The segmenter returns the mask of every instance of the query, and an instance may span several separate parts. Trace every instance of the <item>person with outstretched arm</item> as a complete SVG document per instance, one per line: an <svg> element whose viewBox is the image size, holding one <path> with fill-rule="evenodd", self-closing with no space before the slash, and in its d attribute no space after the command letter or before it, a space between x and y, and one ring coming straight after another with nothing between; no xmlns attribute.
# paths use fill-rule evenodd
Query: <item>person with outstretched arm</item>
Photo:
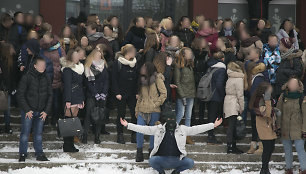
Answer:
<svg viewBox="0 0 306 174"><path fill-rule="evenodd" d="M154 126L145 126L129 123L124 119L120 118L121 124L126 127L130 130L144 134L149 135L154 135L154 147L151 152L149 162L150 166L159 172L159 174L165 174L165 169L174 169L173 174L178 174L183 171L192 168L194 165L194 161L191 159L186 157L187 153L185 149L186 141L186 137L189 136L194 135L208 131L217 127L222 123L222 118L216 119L215 123L204 124L196 126L190 127L183 125L178 125L176 122L176 116L174 112L170 109L164 112L165 124L161 124Z"/></svg>

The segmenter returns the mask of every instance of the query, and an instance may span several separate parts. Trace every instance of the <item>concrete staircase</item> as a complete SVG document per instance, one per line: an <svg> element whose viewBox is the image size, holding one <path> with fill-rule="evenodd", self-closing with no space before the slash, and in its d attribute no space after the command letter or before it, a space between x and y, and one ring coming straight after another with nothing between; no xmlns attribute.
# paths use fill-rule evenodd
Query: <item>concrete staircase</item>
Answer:
<svg viewBox="0 0 306 174"><path fill-rule="evenodd" d="M57 131L47 124L44 129L43 140L43 144L44 152L51 161L49 162L36 162L34 155L33 142L29 142L29 154L26 163L19 163L18 158L20 126L20 113L18 109L12 109L11 124L13 130L13 134L0 134L0 171L8 171L8 169L17 169L26 167L45 167L49 168L67 165L83 166L87 166L90 164L130 164L148 169L148 141L145 141L144 149L145 161L141 163L135 163L136 144L130 143L130 132L125 129L124 133L125 139L127 143L123 145L116 143L116 128L115 124L116 116L116 111L111 111L110 123L105 127L111 134L109 135L101 135L102 144L94 145L93 140L94 138L90 132L87 145L80 144L76 144L80 151L79 153L64 153L62 150L62 139L57 137ZM205 133L194 136L191 138L197 143L194 145L187 145L186 149L189 157L195 160L195 165L194 169L198 169L204 172L207 170L213 170L219 172L229 171L233 169L238 169L245 172L250 171L259 171L261 166L261 156L243 154L241 155L226 154L226 128L222 126L216 129L216 137L224 144L216 146L208 145L206 144L207 134ZM284 161L283 147L278 139L277 141L275 152L272 157L271 166L279 170L283 170L285 164ZM244 151L248 150L251 139L251 134L248 134L246 138L238 142L238 147ZM3 115L0 115L0 127L4 127L3 120ZM248 120L247 129L248 133L251 133L250 120ZM294 155L294 160L298 162L296 152Z"/></svg>

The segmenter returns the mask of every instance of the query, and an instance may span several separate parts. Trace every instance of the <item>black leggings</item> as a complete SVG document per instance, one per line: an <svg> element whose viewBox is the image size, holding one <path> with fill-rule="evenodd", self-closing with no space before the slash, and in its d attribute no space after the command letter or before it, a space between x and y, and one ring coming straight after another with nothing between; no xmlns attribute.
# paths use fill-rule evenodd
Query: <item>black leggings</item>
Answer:
<svg viewBox="0 0 306 174"><path fill-rule="evenodd" d="M252 141L258 141L258 134L256 126L256 113L255 115L254 111L251 110L250 112L251 118L251 122L252 136Z"/></svg>
<svg viewBox="0 0 306 174"><path fill-rule="evenodd" d="M127 104L130 111L131 117L131 123L137 124L137 120L135 114L135 109L137 100L136 99L136 95L132 96L129 96L125 98L120 99L122 100L117 100L118 104L117 106L118 110L117 121L117 132L118 134L123 133L123 127L120 122L120 118L122 118L124 119L126 115L126 106Z"/></svg>
<svg viewBox="0 0 306 174"><path fill-rule="evenodd" d="M238 116L234 115L227 118L228 123L227 136L227 143L232 143L236 142L236 131L237 117Z"/></svg>
<svg viewBox="0 0 306 174"><path fill-rule="evenodd" d="M275 139L273 140L261 140L263 144L262 162L262 168L264 169L268 169L269 162L271 158L273 152L275 148Z"/></svg>
<svg viewBox="0 0 306 174"><path fill-rule="evenodd" d="M208 122L210 123L214 123L217 117L218 118L223 117L223 102L210 101L209 103L208 101ZM209 131L208 130L208 135L210 136L214 136L214 131L213 129Z"/></svg>

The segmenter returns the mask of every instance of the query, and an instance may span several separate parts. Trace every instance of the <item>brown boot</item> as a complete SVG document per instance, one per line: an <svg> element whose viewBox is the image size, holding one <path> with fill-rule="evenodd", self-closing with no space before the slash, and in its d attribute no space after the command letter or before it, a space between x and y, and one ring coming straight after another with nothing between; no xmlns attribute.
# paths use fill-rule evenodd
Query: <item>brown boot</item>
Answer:
<svg viewBox="0 0 306 174"><path fill-rule="evenodd" d="M256 152L257 146L257 142L253 141L252 141L250 145L250 148L247 152L247 154L254 154L255 150Z"/></svg>
<svg viewBox="0 0 306 174"><path fill-rule="evenodd" d="M33 134L31 132L28 139L28 142L33 142Z"/></svg>
<svg viewBox="0 0 306 174"><path fill-rule="evenodd" d="M79 138L76 136L74 136L74 143L80 143L81 142Z"/></svg>
<svg viewBox="0 0 306 174"><path fill-rule="evenodd" d="M187 136L186 139L186 144L194 145L195 144L192 140L191 137Z"/></svg>
<svg viewBox="0 0 306 174"><path fill-rule="evenodd" d="M301 169L299 174L306 174L306 170L301 171Z"/></svg>
<svg viewBox="0 0 306 174"><path fill-rule="evenodd" d="M286 169L285 172L285 174L293 174L293 170L291 169Z"/></svg>
<svg viewBox="0 0 306 174"><path fill-rule="evenodd" d="M263 151L263 146L262 142L260 142L258 143L259 147L254 153L256 155L262 155Z"/></svg>

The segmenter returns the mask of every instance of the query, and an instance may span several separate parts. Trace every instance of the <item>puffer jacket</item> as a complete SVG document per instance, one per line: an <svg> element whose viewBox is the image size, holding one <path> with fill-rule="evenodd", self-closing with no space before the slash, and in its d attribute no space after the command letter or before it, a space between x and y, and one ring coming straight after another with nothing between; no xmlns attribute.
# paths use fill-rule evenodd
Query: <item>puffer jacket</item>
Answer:
<svg viewBox="0 0 306 174"><path fill-rule="evenodd" d="M176 129L175 130L175 137L179 151L181 152L180 159L180 160L184 158L187 154L185 146L186 146L186 136L190 136L205 132L214 129L214 124L212 123L208 123L210 124L204 124L196 126L188 127L184 125L177 125ZM166 131L166 124L162 125L161 124L154 126L148 126L136 125L132 123L128 123L127 129L144 134L149 135L154 135L154 147L152 151L151 152L150 157L154 156L158 151L160 145L165 135Z"/></svg>
<svg viewBox="0 0 306 174"><path fill-rule="evenodd" d="M294 76L298 78L301 78L303 75L304 69L301 57L303 53L301 50L295 50L287 56L285 57L283 53L281 56L282 59L276 73L275 89L275 93L279 96L282 92L281 87L288 81L290 77Z"/></svg>
<svg viewBox="0 0 306 174"><path fill-rule="evenodd" d="M51 43L50 44L46 43L45 43L44 39L41 39L40 42L41 50L41 54L51 60L53 65L53 76L52 87L53 89L57 89L62 87L61 73L61 69L60 58L62 57L66 57L66 54L63 48L61 48L61 46L56 37L55 37Z"/></svg>
<svg viewBox="0 0 306 174"><path fill-rule="evenodd" d="M228 75L228 79L226 83L226 89L225 87L226 95L224 101L224 108L225 118L227 118L234 115L238 115L240 111L244 110L244 74L239 65L233 62L232 62L228 64L228 68L227 73Z"/></svg>
<svg viewBox="0 0 306 174"><path fill-rule="evenodd" d="M51 82L49 78L45 72L44 73L40 73L32 66L30 70L23 76L19 84L19 86L17 96L18 102L22 110L25 112L33 111L40 112L44 111L45 112L49 115L51 113L52 103L52 91Z"/></svg>
<svg viewBox="0 0 306 174"><path fill-rule="evenodd" d="M277 121L278 128L282 129L281 130L281 139L300 140L302 137L302 132L306 132L306 97L304 97L304 101L300 104L300 98L296 99L284 98L284 94L282 94L277 104L277 108L281 110L282 116ZM303 92L303 87L299 88L299 92ZM283 87L284 91L287 87L286 83Z"/></svg>
<svg viewBox="0 0 306 174"><path fill-rule="evenodd" d="M160 107L164 102L167 96L167 91L164 82L165 78L164 78L163 74L157 72L155 82L148 86L144 86L143 84L139 91L139 96L137 100L135 111L136 114L141 113L160 113L161 111Z"/></svg>
<svg viewBox="0 0 306 174"><path fill-rule="evenodd" d="M193 69L192 67L185 67L181 68L177 66L176 66L174 70L174 82L177 87L177 90L178 98L182 99L183 98L195 98L196 89L195 84L194 74Z"/></svg>

